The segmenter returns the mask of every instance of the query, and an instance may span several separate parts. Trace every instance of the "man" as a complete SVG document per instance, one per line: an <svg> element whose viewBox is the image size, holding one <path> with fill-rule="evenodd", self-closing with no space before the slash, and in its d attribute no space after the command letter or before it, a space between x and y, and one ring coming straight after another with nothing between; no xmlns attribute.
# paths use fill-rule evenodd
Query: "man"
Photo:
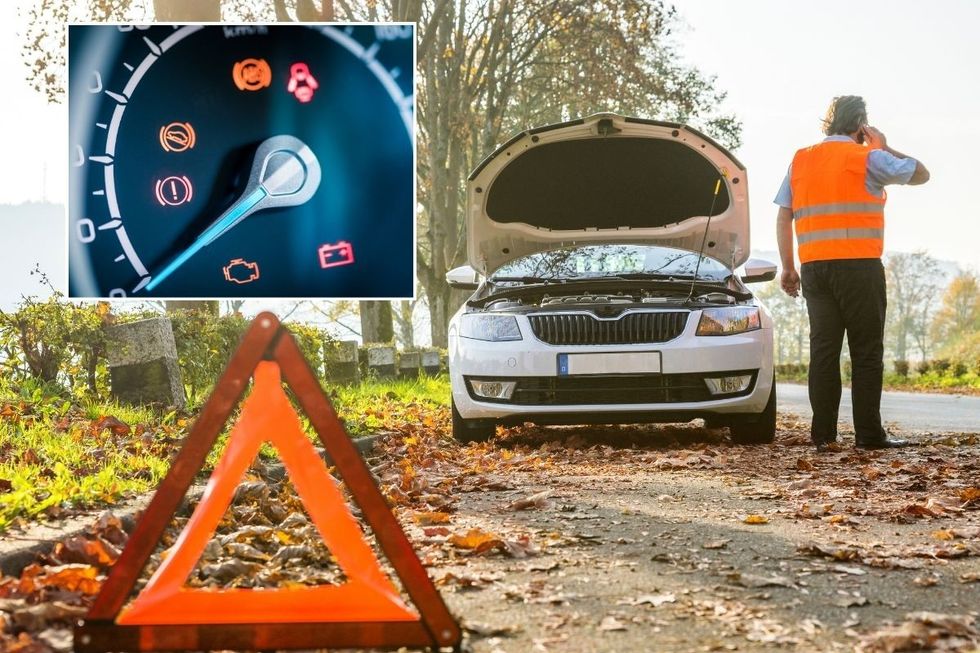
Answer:
<svg viewBox="0 0 980 653"><path fill-rule="evenodd" d="M823 121L825 140L797 152L774 202L780 206L777 217L777 239L782 265L781 286L786 293L796 298L801 287L806 300L810 326L809 396L813 414L810 436L819 451L836 447L837 425L841 393L840 360L843 338L847 334L852 363L852 397L856 447L874 449L907 446L907 441L889 438L882 426L880 412L883 366L883 339L886 305L886 284L882 262L885 200L884 186L891 184L924 184L930 175L922 163L889 147L884 134L868 124L865 101L857 95L834 98ZM793 246L794 227L799 246L800 272L796 270Z"/></svg>

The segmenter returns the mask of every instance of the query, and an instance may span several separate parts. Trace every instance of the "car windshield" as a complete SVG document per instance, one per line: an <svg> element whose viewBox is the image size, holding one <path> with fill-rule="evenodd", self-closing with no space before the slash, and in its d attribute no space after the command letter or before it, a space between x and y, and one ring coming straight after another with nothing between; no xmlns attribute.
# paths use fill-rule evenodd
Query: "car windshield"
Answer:
<svg viewBox="0 0 980 653"><path fill-rule="evenodd" d="M537 253L514 260L500 267L491 277L491 281L499 284L518 283L564 279L580 279L614 277L668 279L672 277L689 280L693 277L698 260L697 252L661 246L622 244L612 245L591 245ZM711 281L722 281L732 274L730 270L717 260L703 255L697 274L700 280Z"/></svg>

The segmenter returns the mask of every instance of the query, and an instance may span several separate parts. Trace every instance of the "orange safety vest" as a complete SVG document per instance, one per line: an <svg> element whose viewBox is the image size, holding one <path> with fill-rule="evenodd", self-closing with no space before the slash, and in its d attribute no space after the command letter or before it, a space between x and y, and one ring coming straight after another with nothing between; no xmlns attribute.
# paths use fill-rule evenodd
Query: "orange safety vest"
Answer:
<svg viewBox="0 0 980 653"><path fill-rule="evenodd" d="M855 142L826 141L798 151L793 159L791 173L792 208L800 262L805 263L812 261L882 257L883 248L885 196L878 197L867 191L866 184L868 148Z"/></svg>

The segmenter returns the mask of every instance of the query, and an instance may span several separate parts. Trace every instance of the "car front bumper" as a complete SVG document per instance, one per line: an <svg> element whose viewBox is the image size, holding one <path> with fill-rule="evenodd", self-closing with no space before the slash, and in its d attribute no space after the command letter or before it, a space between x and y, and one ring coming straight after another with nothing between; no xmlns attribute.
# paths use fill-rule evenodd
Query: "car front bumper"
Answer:
<svg viewBox="0 0 980 653"><path fill-rule="evenodd" d="M724 414L728 418L748 417L764 411L772 386L772 332L768 327L742 334L722 336L694 336L697 322L693 315L681 336L664 343L625 345L555 346L538 341L522 322L523 341L489 342L450 336L450 374L453 398L457 410L464 419L485 419L507 424L529 421L544 424L658 422L688 421L693 418ZM660 372L620 374L614 369L587 376L559 375L559 354L660 352ZM725 395L711 395L703 378L737 375L751 373L752 379L746 391ZM469 383L473 379L515 382L514 392L509 400L487 399L476 396Z"/></svg>

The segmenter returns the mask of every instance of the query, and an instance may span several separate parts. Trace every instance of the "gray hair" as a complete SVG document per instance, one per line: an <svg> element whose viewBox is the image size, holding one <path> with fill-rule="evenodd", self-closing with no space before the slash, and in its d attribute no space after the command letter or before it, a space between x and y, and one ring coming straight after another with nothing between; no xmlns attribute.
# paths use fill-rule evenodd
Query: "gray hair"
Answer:
<svg viewBox="0 0 980 653"><path fill-rule="evenodd" d="M865 101L861 96L847 95L835 97L832 101L822 122L825 135L850 134L858 130L863 124L867 123L867 113Z"/></svg>

